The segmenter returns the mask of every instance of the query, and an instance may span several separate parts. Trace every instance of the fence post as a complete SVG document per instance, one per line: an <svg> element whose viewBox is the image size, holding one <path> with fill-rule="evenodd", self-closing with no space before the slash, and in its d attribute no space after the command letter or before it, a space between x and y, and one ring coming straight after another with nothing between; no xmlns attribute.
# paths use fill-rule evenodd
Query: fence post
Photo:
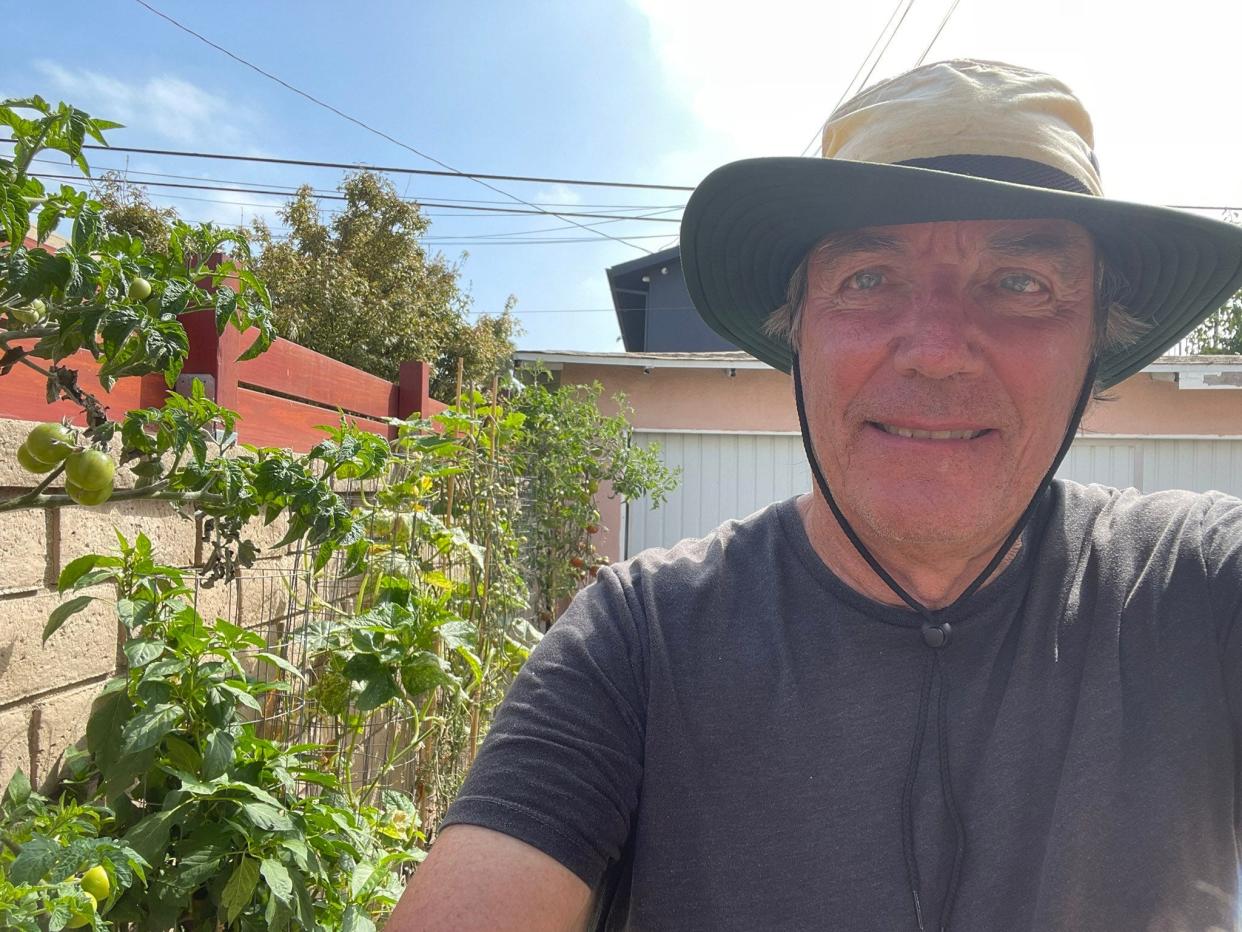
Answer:
<svg viewBox="0 0 1242 932"><path fill-rule="evenodd" d="M210 308L181 315L180 320L186 331L189 343L188 353L178 384L178 390L182 390L183 384L187 389L191 379L197 377L203 381L206 392L218 405L235 411L239 409L238 400L237 358L243 351L242 334L230 325L221 335L216 330L214 310Z"/></svg>
<svg viewBox="0 0 1242 932"><path fill-rule="evenodd" d="M401 364L399 370L396 417L404 419L416 413L424 415L428 415L429 385L431 367L428 363L417 360L410 360Z"/></svg>

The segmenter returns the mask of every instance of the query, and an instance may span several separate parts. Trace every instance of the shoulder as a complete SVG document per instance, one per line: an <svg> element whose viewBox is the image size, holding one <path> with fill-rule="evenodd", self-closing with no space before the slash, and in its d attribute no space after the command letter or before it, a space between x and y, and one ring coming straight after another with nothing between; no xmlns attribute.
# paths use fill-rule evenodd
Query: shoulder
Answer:
<svg viewBox="0 0 1242 932"><path fill-rule="evenodd" d="M649 549L611 568L623 585L645 596L669 596L676 593L691 594L705 589L714 591L734 580L754 580L758 574L770 575L772 567L784 557L789 545L788 522L797 519L794 498L765 507L744 518L727 521L705 536L683 540L669 548Z"/></svg>
<svg viewBox="0 0 1242 932"><path fill-rule="evenodd" d="M1092 553L1101 564L1138 574L1162 566L1166 572L1195 573L1211 581L1225 572L1237 576L1242 567L1242 500L1218 491L1196 492L1173 490L1143 494L1132 488L1123 490L1058 480L1053 486L1054 514L1053 534L1064 533L1069 550L1079 546Z"/></svg>
<svg viewBox="0 0 1242 932"><path fill-rule="evenodd" d="M1180 542L1198 546L1220 533L1242 528L1242 500L1218 491L1197 493L1178 489L1144 494L1132 488L1122 490L1099 485L1083 485L1070 481L1058 480L1053 483L1053 497L1064 523L1091 529L1095 533L1108 533L1118 545L1144 546L1154 544L1174 533Z"/></svg>
<svg viewBox="0 0 1242 932"><path fill-rule="evenodd" d="M753 604L761 591L768 599L789 575L782 568L792 557L790 521L798 521L793 498L767 507L745 518L728 521L701 538L683 540L672 547L646 550L626 561L601 568L595 582L580 592L549 633L562 629L561 637L570 637L569 630L591 637L616 636L633 645L637 656L645 655L653 642L663 643L670 638L678 642L718 634L737 620L740 606Z"/></svg>

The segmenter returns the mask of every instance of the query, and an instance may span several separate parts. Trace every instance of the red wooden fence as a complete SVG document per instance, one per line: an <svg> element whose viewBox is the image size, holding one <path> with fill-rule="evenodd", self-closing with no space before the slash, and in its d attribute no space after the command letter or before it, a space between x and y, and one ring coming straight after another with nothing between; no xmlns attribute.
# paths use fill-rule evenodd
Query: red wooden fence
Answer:
<svg viewBox="0 0 1242 932"><path fill-rule="evenodd" d="M192 378L200 378L218 403L239 413L238 432L241 441L259 446L276 446L305 451L325 436L314 426L337 423L339 409L361 428L391 439L396 430L382 421L390 417L405 418L418 412L427 417L445 408L428 393L430 365L415 360L401 365L398 382L390 382L283 339L277 339L266 353L246 362L237 362L250 337L231 328L217 336L211 311L189 313L181 318L189 338L189 352L178 387L188 387ZM46 378L28 367L19 365L0 379L0 417L50 421L76 415L80 424L79 408L67 402L46 403ZM109 416L120 420L128 409L160 404L168 389L161 374L119 380L110 393L104 393L96 376L99 367L85 350L64 361L79 372L79 385L106 404Z"/></svg>

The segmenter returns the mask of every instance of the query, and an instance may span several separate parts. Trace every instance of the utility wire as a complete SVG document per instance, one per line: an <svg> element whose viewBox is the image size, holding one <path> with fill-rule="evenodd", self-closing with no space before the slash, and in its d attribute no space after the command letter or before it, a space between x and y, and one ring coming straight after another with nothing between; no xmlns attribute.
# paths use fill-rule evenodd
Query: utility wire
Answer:
<svg viewBox="0 0 1242 932"><path fill-rule="evenodd" d="M277 157L119 146L84 143L82 149L176 157L335 169L369 171L380 173L403 174L474 179L505 180L523 182L647 190L692 192L695 187L686 186L628 182L556 178L552 177L455 172L394 166L381 166L358 162L338 162ZM15 142L11 137L0 141L6 143Z"/></svg>
<svg viewBox="0 0 1242 932"><path fill-rule="evenodd" d="M226 185L248 185L252 186L267 185L271 187L286 188L289 196L293 196L302 185L287 185L276 183L214 178L201 175L188 176L164 172L146 171L94 163L91 167L105 174L125 175L128 183L128 175L200 182L208 181ZM575 208L589 208L627 210L678 209L685 205L655 204L574 203ZM456 204L506 204L510 202L492 199L438 198L443 201ZM62 169L70 167L64 160L40 158L33 158L32 163L51 165ZM537 202L541 206L564 207L564 203ZM102 176L94 175L86 179L92 181L100 181ZM412 198L406 193L403 200L417 200L417 194ZM142 182L129 182L137 185Z"/></svg>
<svg viewBox="0 0 1242 932"><path fill-rule="evenodd" d="M931 40L918 59L914 67L916 68L921 66L932 48L940 36L945 26L953 15L961 0L954 0L938 27Z"/></svg>
<svg viewBox="0 0 1242 932"><path fill-rule="evenodd" d="M680 223L678 219L639 214L620 217L616 215L584 212L555 212L538 209L530 210L519 208L462 205L428 201L416 201L420 206L516 215L526 215L535 214L559 218L574 217L597 219L626 220L653 222ZM289 196L289 192L279 190L196 184L181 182L159 182L151 181L142 183L147 186L181 189L214 191L232 193ZM51 180L79 181L78 177L41 172L30 172L35 176ZM348 199L342 194L314 193L316 199L343 201ZM571 221L572 225L590 231L592 227ZM620 238L600 233L608 239L620 240Z"/></svg>
<svg viewBox="0 0 1242 932"><path fill-rule="evenodd" d="M893 31L889 36L879 54L875 59L863 80L859 86L858 91L867 86L874 72L880 61L903 24L915 0L910 0L897 23Z"/></svg>
<svg viewBox="0 0 1242 932"><path fill-rule="evenodd" d="M607 233L586 227L572 219L570 214L544 210L529 202L476 176L462 171L352 116L298 88L203 36L152 6L144 0L134 0L141 6L183 31L292 92L350 122L439 166L446 171L471 180L496 193L535 210L540 213L558 217L602 237L622 243L649 255L651 250Z"/></svg>
<svg viewBox="0 0 1242 932"><path fill-rule="evenodd" d="M851 89L857 84L855 92L865 84L865 80L861 83L857 83L860 75L864 69L897 16L899 11L907 0L898 0L888 20L878 35L850 81L846 86L839 99L829 112L829 116L824 121L801 152L800 156L804 157L812 150L816 143L821 137L823 132L831 118L831 116L851 94ZM877 63L889 46L886 42L885 48L876 59ZM908 14L909 8L913 4L913 0L909 0L906 10ZM897 29L894 29L892 35L896 34ZM867 72L869 77L871 72Z"/></svg>

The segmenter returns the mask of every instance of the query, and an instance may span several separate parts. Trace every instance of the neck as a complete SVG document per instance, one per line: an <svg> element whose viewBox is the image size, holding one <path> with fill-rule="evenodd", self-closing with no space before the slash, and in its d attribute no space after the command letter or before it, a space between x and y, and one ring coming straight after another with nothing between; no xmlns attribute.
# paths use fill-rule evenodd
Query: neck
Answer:
<svg viewBox="0 0 1242 932"><path fill-rule="evenodd" d="M1005 533L971 553L956 553L942 547L924 544L906 546L899 542L874 541L860 533L863 542L881 565L907 593L932 610L942 608L957 599L984 569L1004 541ZM881 604L905 606L905 602L874 572L846 536L820 493L816 491L802 496L797 504L808 537L819 558L843 581L857 592ZM990 583L1010 564L1021 548L1021 538L1017 539L985 583Z"/></svg>

